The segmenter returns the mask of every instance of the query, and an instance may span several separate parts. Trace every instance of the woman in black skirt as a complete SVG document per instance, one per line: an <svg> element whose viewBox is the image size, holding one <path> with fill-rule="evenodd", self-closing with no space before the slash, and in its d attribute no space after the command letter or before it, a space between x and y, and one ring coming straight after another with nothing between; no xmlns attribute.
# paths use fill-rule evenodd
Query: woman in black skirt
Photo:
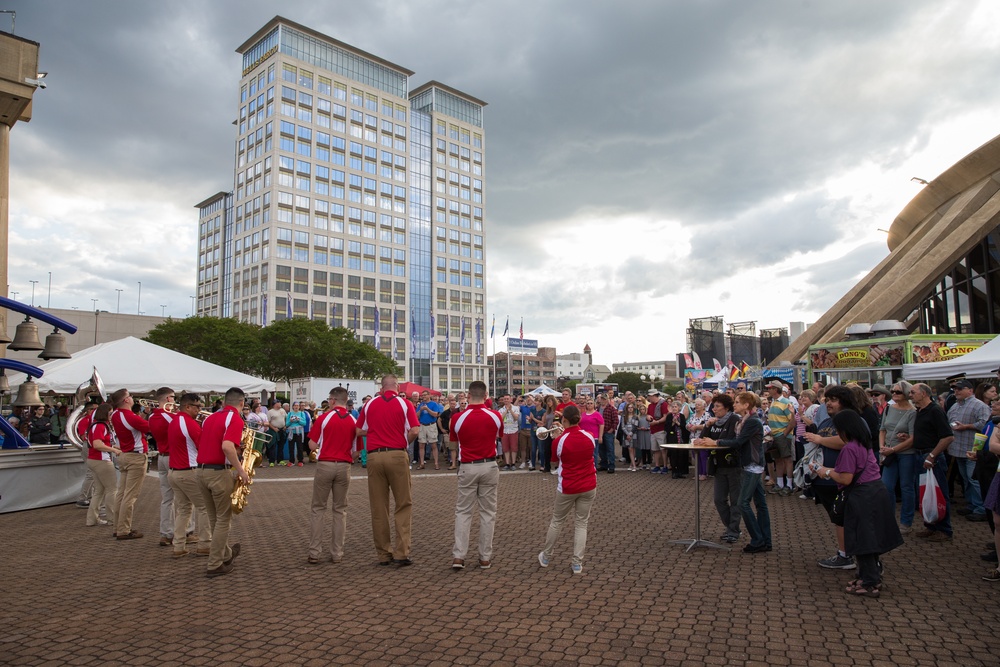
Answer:
<svg viewBox="0 0 1000 667"><path fill-rule="evenodd" d="M689 432L686 427L686 419L682 411L682 402L676 401L671 404L669 414L664 426L666 444L687 444L689 440ZM672 479L685 479L689 471L690 454L688 450L680 449L668 449Z"/></svg>
<svg viewBox="0 0 1000 667"><path fill-rule="evenodd" d="M845 410L833 416L833 424L842 440L847 443L841 450L834 468L819 466L814 469L819 477L833 480L846 495L844 518L845 550L848 556L854 556L857 560L860 577L847 585L846 592L851 595L878 597L881 586L881 569L880 556L902 545L903 541L896 521L894 500L881 480L878 463L873 450L870 431L862 417L854 411Z"/></svg>

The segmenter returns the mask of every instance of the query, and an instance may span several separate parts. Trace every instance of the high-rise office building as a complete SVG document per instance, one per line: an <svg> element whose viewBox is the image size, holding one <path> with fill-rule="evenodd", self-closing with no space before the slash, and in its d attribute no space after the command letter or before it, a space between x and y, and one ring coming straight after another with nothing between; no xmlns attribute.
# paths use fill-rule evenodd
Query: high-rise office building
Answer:
<svg viewBox="0 0 1000 667"><path fill-rule="evenodd" d="M486 375L485 283L485 142L482 101L434 80L409 90L412 71L281 17L275 17L236 50L243 58L238 100L233 193L219 193L199 204L199 231L197 312L263 325L289 317L308 317L347 328L400 363L406 379L442 390L457 390Z"/></svg>

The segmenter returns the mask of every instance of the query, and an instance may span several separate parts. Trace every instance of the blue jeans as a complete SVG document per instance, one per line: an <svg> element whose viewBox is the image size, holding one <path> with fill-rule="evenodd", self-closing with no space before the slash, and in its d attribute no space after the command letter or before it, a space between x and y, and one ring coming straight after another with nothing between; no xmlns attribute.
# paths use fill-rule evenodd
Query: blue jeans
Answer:
<svg viewBox="0 0 1000 667"><path fill-rule="evenodd" d="M532 429L531 438L531 447L529 461L530 465L540 467L542 466L542 456L541 443L534 431Z"/></svg>
<svg viewBox="0 0 1000 667"><path fill-rule="evenodd" d="M766 502L766 498L761 479L761 474L744 471L742 477L738 506L747 530L751 539L750 546L754 547L771 546L772 542L769 513ZM756 517L750 505L752 498L757 510Z"/></svg>
<svg viewBox="0 0 1000 667"><path fill-rule="evenodd" d="M937 482L943 493L946 503L946 515L936 523L930 524L924 522L924 526L928 529L943 532L950 537L953 533L950 516L951 512L951 504L948 490L947 475L948 469L946 457L943 453L936 457L932 469ZM914 486L919 488L920 476L926 472L923 466L926 455L918 455L914 471Z"/></svg>
<svg viewBox="0 0 1000 667"><path fill-rule="evenodd" d="M595 448L595 467L603 467L610 471L614 471L615 467L615 451L614 447L615 439L614 433L605 433L601 441L597 442Z"/></svg>
<svg viewBox="0 0 1000 667"><path fill-rule="evenodd" d="M897 455L896 459L892 464L884 466L882 474L882 480L889 492L891 497L895 498L895 487L898 479L900 486L902 501L900 512L900 525L911 526L913 522L918 492L917 486L912 482L918 478L914 472L915 468L921 468L920 463L923 458L915 454L907 454L905 455Z"/></svg>
<svg viewBox="0 0 1000 667"><path fill-rule="evenodd" d="M982 493L979 483L974 476L975 461L969 460L964 457L955 457L954 460L963 482L964 496L966 498L967 506L971 513L977 515L983 515L985 512Z"/></svg>

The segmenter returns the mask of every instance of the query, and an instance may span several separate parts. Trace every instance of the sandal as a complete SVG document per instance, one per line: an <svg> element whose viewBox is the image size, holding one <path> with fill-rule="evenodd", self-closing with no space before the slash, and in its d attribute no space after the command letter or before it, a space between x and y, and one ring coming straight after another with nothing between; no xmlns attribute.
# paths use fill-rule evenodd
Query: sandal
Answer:
<svg viewBox="0 0 1000 667"><path fill-rule="evenodd" d="M855 579L848 582L845 592L850 593L855 593L858 588L862 587L863 583L861 579Z"/></svg>
<svg viewBox="0 0 1000 667"><path fill-rule="evenodd" d="M434 469L436 470L440 470L440 466L436 464L435 463Z"/></svg>
<svg viewBox="0 0 1000 667"><path fill-rule="evenodd" d="M875 598L879 597L880 591L879 586L874 586L868 587L861 585L849 593L858 596L871 597Z"/></svg>

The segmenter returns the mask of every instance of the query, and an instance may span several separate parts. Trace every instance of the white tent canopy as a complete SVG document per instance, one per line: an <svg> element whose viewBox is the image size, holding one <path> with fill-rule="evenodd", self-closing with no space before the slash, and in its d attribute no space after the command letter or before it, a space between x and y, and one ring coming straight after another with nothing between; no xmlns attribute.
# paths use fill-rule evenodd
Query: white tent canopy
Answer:
<svg viewBox="0 0 1000 667"><path fill-rule="evenodd" d="M239 387L248 393L255 394L263 390L274 391L275 383L217 365L132 337L122 339L97 345L77 353L70 359L55 360L39 366L45 372L42 378L36 378L40 393L74 394L79 386L90 379L92 371L96 367L108 393L123 387L136 394L150 393L163 386L171 387L178 392L184 390L202 394L211 393L220 394L232 387ZM8 378L12 387L21 384L25 378L24 374L16 373Z"/></svg>
<svg viewBox="0 0 1000 667"><path fill-rule="evenodd" d="M1000 366L1000 335L984 345L964 355L951 360L938 362L917 364L903 364L903 378L909 381L928 380L926 381L941 380L959 373L963 373L970 378L987 378L995 375L994 371Z"/></svg>
<svg viewBox="0 0 1000 667"><path fill-rule="evenodd" d="M543 383L540 386L529 392L526 394L535 397L542 396L561 396L561 392L552 389Z"/></svg>

